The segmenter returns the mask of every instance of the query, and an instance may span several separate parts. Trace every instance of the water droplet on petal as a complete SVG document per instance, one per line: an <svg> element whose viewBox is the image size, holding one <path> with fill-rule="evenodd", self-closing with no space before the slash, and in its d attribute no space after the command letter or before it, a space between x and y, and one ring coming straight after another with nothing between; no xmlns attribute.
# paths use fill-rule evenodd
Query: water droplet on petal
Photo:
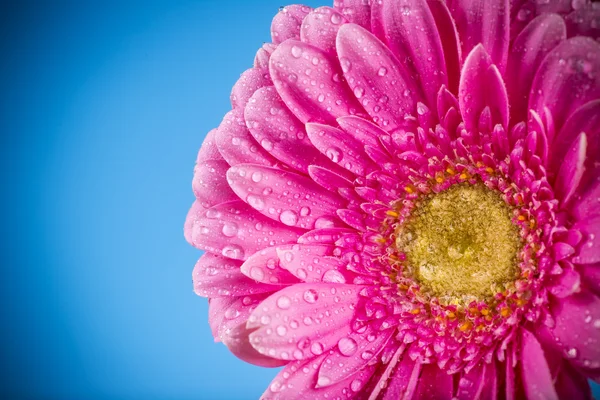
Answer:
<svg viewBox="0 0 600 400"><path fill-rule="evenodd" d="M236 245L226 245L222 250L222 255L229 258L236 259L243 259L244 255L244 251L240 246Z"/></svg>
<svg viewBox="0 0 600 400"><path fill-rule="evenodd" d="M265 207L265 202L262 197L252 194L251 194L247 196L246 201L250 206L259 211L263 210Z"/></svg>
<svg viewBox="0 0 600 400"><path fill-rule="evenodd" d="M300 58L302 54L302 50L301 48L297 46L293 46L291 50L291 52L292 56L296 58Z"/></svg>
<svg viewBox="0 0 600 400"><path fill-rule="evenodd" d="M260 171L256 171L252 174L251 178L253 182L257 183L261 181L262 179L262 173Z"/></svg>
<svg viewBox="0 0 600 400"><path fill-rule="evenodd" d="M324 349L323 345L321 343L317 342L316 342L311 345L311 352L315 355L319 355L323 353Z"/></svg>
<svg viewBox="0 0 600 400"><path fill-rule="evenodd" d="M291 299L287 296L283 295L279 297L276 302L277 306L281 309L289 309L291 305Z"/></svg>
<svg viewBox="0 0 600 400"><path fill-rule="evenodd" d="M341 339L338 342L338 348L341 354L345 356L350 356L354 354L357 350L358 347L356 342L353 338L346 337Z"/></svg>
<svg viewBox="0 0 600 400"><path fill-rule="evenodd" d="M387 73L387 68L383 67L380 67L378 71L378 75L382 77L386 75Z"/></svg>
<svg viewBox="0 0 600 400"><path fill-rule="evenodd" d="M322 279L324 282L333 283L344 283L346 282L345 278L339 271L335 270L328 270L323 274Z"/></svg>
<svg viewBox="0 0 600 400"><path fill-rule="evenodd" d="M361 388L362 384L361 380L357 379L356 379L351 382L350 389L354 392L358 392Z"/></svg>
<svg viewBox="0 0 600 400"><path fill-rule="evenodd" d="M236 223L232 222L225 222L222 228L222 233L227 237L233 237L237 235L238 230L238 226Z"/></svg>
<svg viewBox="0 0 600 400"><path fill-rule="evenodd" d="M330 384L331 380L330 378L325 376L319 375L317 383L317 387L322 387L327 386Z"/></svg>
<svg viewBox="0 0 600 400"><path fill-rule="evenodd" d="M303 295L303 299L308 303L315 303L318 299L318 294L316 290L312 289L309 289L305 291Z"/></svg>
<svg viewBox="0 0 600 400"><path fill-rule="evenodd" d="M285 335L287 332L287 328L285 326L281 325L276 328L277 335L281 336L285 336Z"/></svg>
<svg viewBox="0 0 600 400"><path fill-rule="evenodd" d="M298 220L298 215L295 211L291 210L285 210L280 214L279 218L282 223L288 226L294 226L297 224Z"/></svg>
<svg viewBox="0 0 600 400"><path fill-rule="evenodd" d="M255 266L251 268L250 273L251 278L252 278L257 281L262 281L264 278L264 274L265 276L264 270L259 266Z"/></svg>

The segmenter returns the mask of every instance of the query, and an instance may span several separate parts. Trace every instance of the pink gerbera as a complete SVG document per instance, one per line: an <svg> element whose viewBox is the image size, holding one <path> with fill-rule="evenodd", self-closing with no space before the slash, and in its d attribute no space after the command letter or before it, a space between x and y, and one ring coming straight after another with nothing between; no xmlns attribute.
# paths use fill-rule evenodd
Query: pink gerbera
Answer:
<svg viewBox="0 0 600 400"><path fill-rule="evenodd" d="M587 1L479 0L337 0L332 7L285 6L272 21L272 40L258 51L253 68L244 72L231 93L232 108L218 128L210 132L199 152L193 183L196 200L185 223L187 241L206 251L192 272L196 294L209 298L209 321L215 337L243 360L265 367L285 366L264 393L264 398L347 399L591 398L587 378L600 378L600 43L600 7Z"/></svg>

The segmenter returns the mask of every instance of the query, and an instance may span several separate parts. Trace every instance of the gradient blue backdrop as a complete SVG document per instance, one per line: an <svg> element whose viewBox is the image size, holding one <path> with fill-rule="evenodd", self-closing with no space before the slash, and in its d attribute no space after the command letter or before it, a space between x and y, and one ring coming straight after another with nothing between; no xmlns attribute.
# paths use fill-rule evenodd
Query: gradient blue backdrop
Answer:
<svg viewBox="0 0 600 400"><path fill-rule="evenodd" d="M185 242L181 233L185 215L193 199L190 185L195 155L207 131L217 126L229 107L229 90L242 71L251 66L256 49L269 38L270 21L284 0L228 1L94 1L39 1L0 3L0 166L3 192L1 305L2 326L2 397L20 398L225 399L257 399L277 371L254 367L237 360L222 345L213 343L207 322L207 301L192 294L191 270L200 253ZM303 1L310 6L326 5L327 0Z"/></svg>

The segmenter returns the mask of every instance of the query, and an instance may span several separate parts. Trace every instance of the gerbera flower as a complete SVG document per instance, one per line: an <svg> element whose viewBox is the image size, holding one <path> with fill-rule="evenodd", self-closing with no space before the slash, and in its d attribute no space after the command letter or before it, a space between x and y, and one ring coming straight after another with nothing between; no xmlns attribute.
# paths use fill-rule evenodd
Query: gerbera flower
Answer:
<svg viewBox="0 0 600 400"><path fill-rule="evenodd" d="M210 132L199 152L193 183L196 200L185 223L186 240L205 252L192 272L196 294L209 298L209 321L215 337L243 360L265 367L285 366L264 393L264 399L413 398L590 398L588 378L600 378L600 43L600 7L587 1L477 0L341 0L317 9L296 5L283 8L272 21L272 40L258 51L252 68L243 73L231 92L232 108L218 128Z"/></svg>

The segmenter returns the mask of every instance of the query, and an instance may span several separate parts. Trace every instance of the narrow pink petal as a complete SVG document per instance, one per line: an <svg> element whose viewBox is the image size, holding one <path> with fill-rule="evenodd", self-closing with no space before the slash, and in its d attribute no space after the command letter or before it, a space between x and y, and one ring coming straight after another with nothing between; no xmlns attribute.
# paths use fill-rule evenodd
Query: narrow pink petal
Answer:
<svg viewBox="0 0 600 400"><path fill-rule="evenodd" d="M379 169L377 165L368 157L364 150L364 144L355 139L339 129L326 125L314 123L308 123L306 126L306 131L311 142L320 152L328 157L333 162L341 166L347 170L359 176L364 176L373 171Z"/></svg>
<svg viewBox="0 0 600 400"><path fill-rule="evenodd" d="M341 25L348 22L338 11L329 7L320 7L315 9L305 17L301 27L301 40L304 42L319 48L329 55L335 56L335 46L337 33Z"/></svg>
<svg viewBox="0 0 600 400"><path fill-rule="evenodd" d="M243 115L243 110L239 109L235 109L226 114L215 136L215 141L221 155L230 165L234 165L246 162L250 162L265 165L274 165L277 161L258 144L247 129Z"/></svg>
<svg viewBox="0 0 600 400"><path fill-rule="evenodd" d="M339 196L321 189L311 178L292 172L250 164L241 164L230 169L227 174L227 179L234 192L250 206L264 215L285 225L307 229L318 228L323 221L331 222L336 210L344 207L344 202Z"/></svg>
<svg viewBox="0 0 600 400"><path fill-rule="evenodd" d="M254 61L254 67L260 70L266 70L268 73L269 64L269 60L271 55L277 46L272 43L265 43L257 52Z"/></svg>
<svg viewBox="0 0 600 400"><path fill-rule="evenodd" d="M597 178L596 181L589 184L589 188L585 191L581 190L581 194L574 195L575 200L571 209L572 214L578 219L584 219L591 216L600 215L600 179Z"/></svg>
<svg viewBox="0 0 600 400"><path fill-rule="evenodd" d="M509 54L507 72L507 85L511 106L511 117L513 122L524 121L527 117L527 109L529 93L529 89L538 68L545 56L562 41L566 39L566 28L563 18L555 14L544 14L533 19L517 37L514 41Z"/></svg>
<svg viewBox="0 0 600 400"><path fill-rule="evenodd" d="M364 145L369 145L377 148L380 144L379 139L382 136L387 135L387 133L376 125L366 119L355 116L339 117L336 121L344 131Z"/></svg>
<svg viewBox="0 0 600 400"><path fill-rule="evenodd" d="M339 399L357 396L369 380L375 369L375 366L367 366L350 378L332 385L323 385L326 383L323 379L319 380L318 374L319 368L323 363L326 355L324 354L316 358L303 361L298 361L288 364L276 377L261 397L261 400L282 400L299 399L324 400Z"/></svg>
<svg viewBox="0 0 600 400"><path fill-rule="evenodd" d="M336 0L334 3L334 8L340 12L349 22L357 24L369 30L371 29L371 6L372 0Z"/></svg>
<svg viewBox="0 0 600 400"><path fill-rule="evenodd" d="M597 365L600 358L600 330L598 326L600 319L600 299L591 293L582 291L583 292L555 301L550 311L555 321L555 327L547 328L554 340L549 340L548 345L557 348L563 356L576 366L583 367L592 364Z"/></svg>
<svg viewBox="0 0 600 400"><path fill-rule="evenodd" d="M310 142L307 136L303 125L287 108L273 87L269 86L256 91L246 106L244 114L249 131L259 144L274 157L300 172L307 173L309 164L317 164L335 168L334 164L328 161Z"/></svg>
<svg viewBox="0 0 600 400"><path fill-rule="evenodd" d="M210 253L205 253L196 264L192 274L194 285L194 290L197 295L204 297L239 296L251 295L261 293L272 292L278 289L277 287L256 282L250 279L240 271L241 262Z"/></svg>
<svg viewBox="0 0 600 400"><path fill-rule="evenodd" d="M464 372L461 375L456 388L456 396L457 400L463 400L480 399L491 400L497 398L497 383L496 368L495 364L489 364L482 362L482 363L470 370L468 373Z"/></svg>
<svg viewBox="0 0 600 400"><path fill-rule="evenodd" d="M536 72L529 98L529 107L541 114L546 106L550 110L555 125L559 130L568 118L581 106L600 97L600 44L590 38L582 37L575 37L562 42L547 55Z"/></svg>
<svg viewBox="0 0 600 400"><path fill-rule="evenodd" d="M337 40L337 51L344 74L355 96L364 106L367 112L380 127L387 131L392 131L405 125L404 117L408 115L416 115L416 103L423 99L420 88L415 84L415 79L411 74L389 49L371 33L358 25L352 24L346 24L339 29Z"/></svg>
<svg viewBox="0 0 600 400"><path fill-rule="evenodd" d="M484 47L486 51L491 57L492 61L498 68L502 74L505 70L508 56L509 40L509 12L510 0L454 0L450 8L455 19L461 42L463 54L468 54L476 47L480 44Z"/></svg>
<svg viewBox="0 0 600 400"><path fill-rule="evenodd" d="M204 214L206 210L197 199L192 205L190 209L187 214L184 226L184 236L187 242L193 245L193 231L194 225Z"/></svg>
<svg viewBox="0 0 600 400"><path fill-rule="evenodd" d="M554 191L558 199L564 204L568 202L577 189L585 170L585 164L588 144L586 135L583 131L576 140L572 143L563 160L558 171L558 175L554 184Z"/></svg>
<svg viewBox="0 0 600 400"><path fill-rule="evenodd" d="M451 92L457 93L462 62L462 52L460 44L460 40L455 22L445 2L434 0L427 0L431 12L436 24L444 53L444 57L447 71L448 87ZM443 114L438 114L439 119L443 117Z"/></svg>
<svg viewBox="0 0 600 400"><path fill-rule="evenodd" d="M382 400L412 399L415 394L419 380L419 376L423 366L418 362L413 361L408 355L404 355L400 363L393 373L390 376ZM393 365L391 361L389 365Z"/></svg>
<svg viewBox="0 0 600 400"><path fill-rule="evenodd" d="M436 364L428 364L423 366L421 374L419 378L419 383L414 398L420 400L427 400L431 399L442 400L449 400L453 398L453 375L449 375L445 370L441 370Z"/></svg>
<svg viewBox="0 0 600 400"><path fill-rule="evenodd" d="M550 175L555 176L568 150L579 135L584 131L589 138L600 137L600 99L588 102L576 110L569 118L554 139L550 144L550 149L548 167Z"/></svg>
<svg viewBox="0 0 600 400"><path fill-rule="evenodd" d="M391 328L382 332L371 332L370 330L362 334L354 333L338 341L338 348L330 353L321 366L319 372L319 377L321 382L328 382L332 385L349 378L353 376L359 371L374 360L389 340L394 332Z"/></svg>
<svg viewBox="0 0 600 400"><path fill-rule="evenodd" d="M580 272L581 278L585 287L593 292L598 296L600 296L600 264L589 264L587 265L582 265L578 266L578 271Z"/></svg>
<svg viewBox="0 0 600 400"><path fill-rule="evenodd" d="M197 247L216 254L221 254L226 257L234 259L244 260L266 246L294 243L300 235L300 230L286 226L263 216L255 211L242 201L238 200L214 206L207 210L204 216L200 218L194 223L192 235L193 243Z"/></svg>
<svg viewBox="0 0 600 400"><path fill-rule="evenodd" d="M498 70L482 45L477 45L466 58L462 71L459 88L459 103L467 131L477 131L479 118L483 110L488 106L492 114L492 124L500 123L506 129L508 125L508 100L505 86Z"/></svg>
<svg viewBox="0 0 600 400"><path fill-rule="evenodd" d="M271 85L270 77L267 71L254 68L250 68L243 73L234 85L230 96L232 108L238 108L243 110L250 98L256 91L262 87Z"/></svg>
<svg viewBox="0 0 600 400"><path fill-rule="evenodd" d="M511 348L509 346L509 350L506 355L505 370L505 390L506 400L515 400L517 396L516 383L515 369L514 362L516 361Z"/></svg>
<svg viewBox="0 0 600 400"><path fill-rule="evenodd" d="M308 232L303 235L298 239L298 243L309 244L333 244L344 235L349 234L355 233L355 231L351 229L347 228L327 228L323 229L316 229Z"/></svg>
<svg viewBox="0 0 600 400"><path fill-rule="evenodd" d="M240 267L240 272L255 281L272 285L288 285L301 282L287 270L280 265L279 258L277 254L277 247L267 247L250 256Z"/></svg>
<svg viewBox="0 0 600 400"><path fill-rule="evenodd" d="M219 160L206 160L196 165L192 186L195 196L203 207L207 208L220 203L236 200L237 197L230 188L225 178L225 175L230 166L225 160L221 159Z"/></svg>
<svg viewBox="0 0 600 400"><path fill-rule="evenodd" d="M591 264L600 262L600 215L595 215L595 216L576 222L572 228L578 230L585 235L582 243L579 247L579 251L576 257L573 259L575 263L584 264Z"/></svg>
<svg viewBox="0 0 600 400"><path fill-rule="evenodd" d="M351 320L354 314L354 309L359 299L360 286L323 283L312 283L308 284L299 284L287 287L274 294L261 303L254 311L248 320L247 328L256 329L250 336L251 344L262 354L266 354L275 358L286 360L297 360L314 357L322 354L337 344L340 339L349 335L351 331Z"/></svg>
<svg viewBox="0 0 600 400"><path fill-rule="evenodd" d="M259 353L250 343L249 335L252 333L252 330L247 329L245 325L245 321L244 321L236 325L227 325L222 336L222 341L235 356L244 361L257 366L271 368L279 367L287 364L287 361L276 359Z"/></svg>
<svg viewBox="0 0 600 400"><path fill-rule="evenodd" d="M273 43L279 44L288 39L300 39L300 29L302 22L305 17L311 10L311 8L303 5L288 5L290 6L283 7L273 19L271 26L271 35Z"/></svg>
<svg viewBox="0 0 600 400"><path fill-rule="evenodd" d="M212 160L223 159L217 147L215 138L217 133L217 129L213 129L208 132L200 149L198 153L196 163L199 164L206 160Z"/></svg>
<svg viewBox="0 0 600 400"><path fill-rule="evenodd" d="M521 377L528 400L529 399L550 400L554 399L558 400L550 372L542 347L534 335L527 330L522 328L521 331Z"/></svg>
<svg viewBox="0 0 600 400"><path fill-rule="evenodd" d="M592 395L590 386L585 376L566 363L568 362L563 362L561 369L556 379L556 388L557 394L560 399L583 400L592 400Z"/></svg>
<svg viewBox="0 0 600 400"><path fill-rule="evenodd" d="M286 105L302 123L312 122L333 123L338 117L362 112L362 108L343 81L342 71L337 63L320 49L305 43L293 40L289 40L280 45L272 55L270 61L270 73L276 89Z"/></svg>
<svg viewBox="0 0 600 400"><path fill-rule="evenodd" d="M442 44L436 23L428 4L427 0L381 0L374 2L372 7L373 19L373 32L388 45L392 52L399 55L405 52L418 72L418 78L426 98L425 104L434 109L438 92L440 87L448 84L446 66Z"/></svg>
<svg viewBox="0 0 600 400"><path fill-rule="evenodd" d="M319 244L315 245L297 244L277 247L277 253L281 266L302 281L309 283L321 282L332 283L351 283L353 275L345 269L347 262L333 255L334 246Z"/></svg>
<svg viewBox="0 0 600 400"><path fill-rule="evenodd" d="M349 188L353 186L352 182L340 175L328 169L315 165L309 165L309 174L312 179L318 184L324 188L332 192L337 193L339 188Z"/></svg>
<svg viewBox="0 0 600 400"><path fill-rule="evenodd" d="M222 322L225 317L225 313L230 306L240 300L239 298L231 297L219 297L217 298L208 298L208 320L210 328L214 338L215 342L220 342L221 340L219 336L219 330ZM235 318L236 311L229 314L233 318Z"/></svg>

